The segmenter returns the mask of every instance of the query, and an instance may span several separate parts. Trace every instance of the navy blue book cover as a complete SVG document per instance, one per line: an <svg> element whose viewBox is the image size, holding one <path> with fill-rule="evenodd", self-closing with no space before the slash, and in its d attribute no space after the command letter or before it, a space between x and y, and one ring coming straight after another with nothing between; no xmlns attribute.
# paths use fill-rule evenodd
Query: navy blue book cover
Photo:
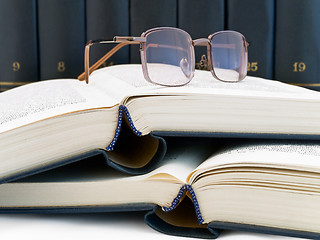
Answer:
<svg viewBox="0 0 320 240"><path fill-rule="evenodd" d="M169 27L177 27L177 2L170 0L155 1L143 0L130 0L130 31L132 36L139 36L145 31L152 28L164 26ZM131 63L140 63L140 59L139 46L131 46Z"/></svg>
<svg viewBox="0 0 320 240"><path fill-rule="evenodd" d="M191 35L192 39L207 38L209 35L218 31L224 30L224 19L225 5L224 0L193 0L189 1L183 0L178 0L178 27L186 31ZM202 55L207 53L206 47L195 47L196 63L199 63Z"/></svg>
<svg viewBox="0 0 320 240"><path fill-rule="evenodd" d="M248 75L272 79L273 75L274 46L275 8L274 1L270 0L228 0L227 3L227 18L226 16L227 29L238 31L244 35L249 43L248 54Z"/></svg>
<svg viewBox="0 0 320 240"><path fill-rule="evenodd" d="M83 70L85 38L85 0L57 0L53 1L49 0L42 0L38 2L39 53L40 59L40 80L59 78L76 78Z"/></svg>
<svg viewBox="0 0 320 240"><path fill-rule="evenodd" d="M275 47L276 51L275 60L275 79L288 83L290 83L319 90L320 84L320 74L319 70L320 58L320 1L316 0L310 0L306 1L302 0L284 0L280 1L277 1L276 12L276 43Z"/></svg>
<svg viewBox="0 0 320 240"><path fill-rule="evenodd" d="M99 0L92 0L86 2L86 40L104 39L108 39L112 40L114 36L129 36L129 0L113 0L109 1ZM114 44L102 44L92 46L90 50L90 63L91 65L99 59L115 46ZM129 47L125 47L120 50L103 65L105 66L122 63L129 63Z"/></svg>
<svg viewBox="0 0 320 240"><path fill-rule="evenodd" d="M0 0L0 52L1 50L0 59L0 91L8 90L14 87L38 80L38 64L37 41L36 4L35 0L27 0L23 1L15 0Z"/></svg>

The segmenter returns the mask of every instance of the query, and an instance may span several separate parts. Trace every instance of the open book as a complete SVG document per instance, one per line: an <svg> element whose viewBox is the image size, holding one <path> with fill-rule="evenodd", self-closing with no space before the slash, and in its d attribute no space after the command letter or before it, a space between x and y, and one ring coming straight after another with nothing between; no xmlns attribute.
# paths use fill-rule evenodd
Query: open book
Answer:
<svg viewBox="0 0 320 240"><path fill-rule="evenodd" d="M151 134L168 135L201 135L241 137L298 138L320 138L320 93L302 88L259 78L249 77L238 83L224 83L216 80L206 71L196 71L194 79L187 85L182 87L164 87L153 85L144 80L140 65L120 65L95 71L90 77L90 85L74 79L66 79L37 82L13 89L0 94L0 182L6 182L50 166L54 166L72 157L87 153L95 149L119 150L107 155L112 163L127 170L152 169L148 165L155 156L159 160L163 155L160 151L165 151L165 147L160 138L153 138ZM129 126L130 131L122 131L125 125Z"/></svg>
<svg viewBox="0 0 320 240"><path fill-rule="evenodd" d="M216 142L212 139L192 139L172 142L161 166L150 173L139 176L129 176L104 165L103 162L94 162L85 160L10 183L0 185L0 212L32 213L37 212L127 211L152 209L152 204L158 206L146 216L147 224L162 232L195 236L216 237L220 228L242 229L294 236L307 237L320 237L320 145L313 142L240 141L226 144Z"/></svg>

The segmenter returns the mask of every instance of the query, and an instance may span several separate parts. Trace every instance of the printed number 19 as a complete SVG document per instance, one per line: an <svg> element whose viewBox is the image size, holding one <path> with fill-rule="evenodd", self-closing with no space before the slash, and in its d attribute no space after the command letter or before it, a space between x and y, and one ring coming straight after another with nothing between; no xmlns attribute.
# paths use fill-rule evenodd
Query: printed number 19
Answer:
<svg viewBox="0 0 320 240"><path fill-rule="evenodd" d="M293 65L293 72L304 72L306 69L306 64L303 62L295 62Z"/></svg>

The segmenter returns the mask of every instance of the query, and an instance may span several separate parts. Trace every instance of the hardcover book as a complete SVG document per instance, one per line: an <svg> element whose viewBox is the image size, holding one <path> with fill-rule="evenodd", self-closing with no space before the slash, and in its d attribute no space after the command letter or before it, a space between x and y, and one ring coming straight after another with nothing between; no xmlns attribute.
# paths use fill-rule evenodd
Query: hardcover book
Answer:
<svg viewBox="0 0 320 240"><path fill-rule="evenodd" d="M320 210L319 206L320 198L320 144L310 141L252 141L248 140L218 141L214 139L204 139L186 138L168 140L168 152L160 166L150 173L139 176L129 176L105 166L103 158L88 159L10 183L0 185L0 213L75 213L84 212L149 211L144 219L152 228L165 233L192 237L215 238L219 235L221 229L232 229L268 233L296 237L319 238Z"/></svg>
<svg viewBox="0 0 320 240"><path fill-rule="evenodd" d="M38 71L38 60L37 37L36 6L36 1L32 0L18 1L20 0L4 1L0 1L0 52L1 50L0 59L0 92L35 81L39 80Z"/></svg>
<svg viewBox="0 0 320 240"><path fill-rule="evenodd" d="M128 36L129 35L129 0L113 0L109 1L101 0L92 0L86 2L86 38L88 42L91 39L113 39L115 32L119 35ZM129 48L122 49L114 56L105 63L104 64L105 66L123 63L129 63ZM101 58L104 54L112 49L113 45L105 45L94 46L90 53L90 63L92 64Z"/></svg>
<svg viewBox="0 0 320 240"><path fill-rule="evenodd" d="M210 34L220 31L224 30L224 23L225 17L224 13L225 7L224 0L191 0L193 1L178 0L178 27L184 30L189 33L192 39L205 38ZM204 47L200 48L197 48L196 55L196 61L199 65L202 55L207 54L207 49ZM200 68L200 66L197 67Z"/></svg>
<svg viewBox="0 0 320 240"><path fill-rule="evenodd" d="M56 78L75 77L80 74L83 68L83 47L85 44L85 0L57 0L53 1L49 0L37 1L38 19L39 56L40 66L40 79L44 80Z"/></svg>
<svg viewBox="0 0 320 240"><path fill-rule="evenodd" d="M238 31L245 35L250 45L250 51L248 57L248 75L261 77L269 79L273 79L274 51L274 43L275 21L275 2L268 0L261 0L257 1L253 0L244 0L240 1L236 0L227 0L227 28L233 30ZM282 13L283 17L286 18L287 12L284 14ZM289 3L287 3L293 5L295 4Z"/></svg>
<svg viewBox="0 0 320 240"><path fill-rule="evenodd" d="M275 79L285 82L317 90L319 90L320 84L319 66L320 62L319 41L320 17L320 2L316 0L302 1L304 0L283 0L281 1L276 1L276 15L277 21L276 25L275 52Z"/></svg>
<svg viewBox="0 0 320 240"><path fill-rule="evenodd" d="M143 0L130 0L130 35L135 36L140 36L145 30L161 26L177 27L177 2L170 0L155 1ZM139 50L138 46L131 45L130 48L130 63L140 63Z"/></svg>
<svg viewBox="0 0 320 240"><path fill-rule="evenodd" d="M96 70L90 77L90 84L74 79L62 79L38 82L22 86L0 94L0 178L2 183L49 168L74 161L78 158L84 158L89 155L108 152L108 164L127 172L134 173L145 173L153 169L164 155L166 146L162 136L199 136L253 138L320 139L320 111L316 111L320 105L320 96L318 92L274 81L249 76L239 83L226 83L215 80L209 71L196 70L194 79L187 85L182 87L167 87L157 86L145 81L141 69L141 65L119 65Z"/></svg>

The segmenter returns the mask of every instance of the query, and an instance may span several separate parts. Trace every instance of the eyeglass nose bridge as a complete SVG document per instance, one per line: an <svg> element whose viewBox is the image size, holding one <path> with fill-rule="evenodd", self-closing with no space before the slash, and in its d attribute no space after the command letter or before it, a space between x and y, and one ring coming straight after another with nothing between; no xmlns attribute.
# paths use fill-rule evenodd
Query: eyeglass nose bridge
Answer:
<svg viewBox="0 0 320 240"><path fill-rule="evenodd" d="M193 42L192 42L194 46L209 46L210 42L211 41L207 38L201 38L199 39L193 40Z"/></svg>
<svg viewBox="0 0 320 240"><path fill-rule="evenodd" d="M192 41L193 46L202 46L207 48L207 53L207 57L205 57L206 55L202 55L200 63L201 69L205 69L211 71L214 77L216 77L214 72L211 60L211 56L210 52L211 50L210 39L206 38L199 38L201 39L196 39ZM205 66L205 68L202 67Z"/></svg>

